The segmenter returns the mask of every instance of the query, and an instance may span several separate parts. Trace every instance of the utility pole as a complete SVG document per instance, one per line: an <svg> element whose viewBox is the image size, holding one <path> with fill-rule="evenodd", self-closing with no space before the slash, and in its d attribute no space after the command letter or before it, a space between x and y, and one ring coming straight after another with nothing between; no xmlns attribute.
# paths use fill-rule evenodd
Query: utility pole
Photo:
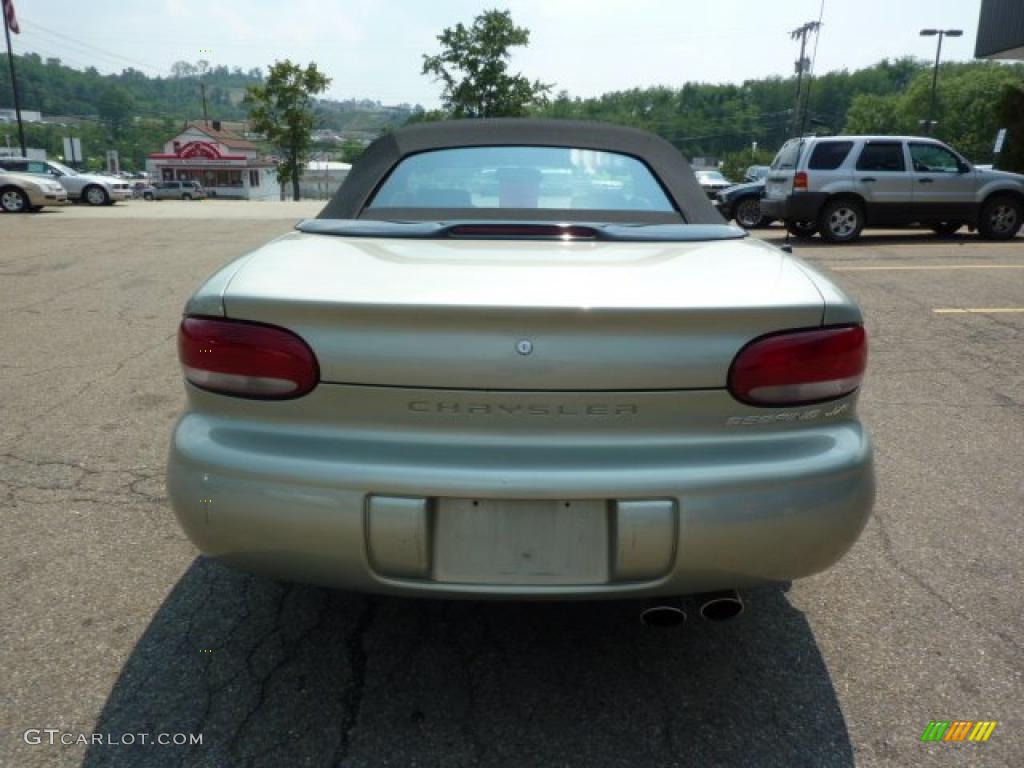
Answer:
<svg viewBox="0 0 1024 768"><path fill-rule="evenodd" d="M202 96L203 112L205 126L209 128L210 124L208 114L208 110L206 92L206 87L205 83L200 82L200 87Z"/></svg>
<svg viewBox="0 0 1024 768"><path fill-rule="evenodd" d="M8 13L14 19L12 5L9 12L7 3L4 3L3 9L0 13L4 19L4 27L11 81L13 100L18 128L22 157L27 157L27 149L21 112L16 73L10 34L11 30L11 22L8 17ZM14 31L19 34L20 30L15 21Z"/></svg>
<svg viewBox="0 0 1024 768"><path fill-rule="evenodd" d="M795 64L795 70L797 74L796 94L793 118L793 132L796 136L800 131L803 122L801 117L802 85L804 71L809 68L810 63L806 56L806 44L808 34L815 31L820 27L820 22L810 21L789 33L792 40L799 39L801 44L799 58Z"/></svg>
<svg viewBox="0 0 1024 768"><path fill-rule="evenodd" d="M938 38L931 91L929 111L926 123L926 135L932 135L935 123L935 115L937 95L937 80L939 69L943 38L944 36L957 37L962 36L963 31L958 29L941 30L935 29L924 29L920 31L920 36L937 36Z"/></svg>

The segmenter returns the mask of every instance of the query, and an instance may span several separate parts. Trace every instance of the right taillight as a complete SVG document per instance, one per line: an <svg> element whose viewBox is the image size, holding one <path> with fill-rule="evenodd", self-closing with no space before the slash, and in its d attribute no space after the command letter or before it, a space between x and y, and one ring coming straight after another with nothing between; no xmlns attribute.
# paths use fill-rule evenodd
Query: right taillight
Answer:
<svg viewBox="0 0 1024 768"><path fill-rule="evenodd" d="M734 359L729 374L728 387L733 396L745 403L762 406L787 406L808 404L842 397L856 390L862 382L867 362L867 343L865 331L859 324L778 333L756 339L743 348Z"/></svg>
<svg viewBox="0 0 1024 768"><path fill-rule="evenodd" d="M800 171L794 174L793 183L793 189L806 191L809 186L808 173Z"/></svg>

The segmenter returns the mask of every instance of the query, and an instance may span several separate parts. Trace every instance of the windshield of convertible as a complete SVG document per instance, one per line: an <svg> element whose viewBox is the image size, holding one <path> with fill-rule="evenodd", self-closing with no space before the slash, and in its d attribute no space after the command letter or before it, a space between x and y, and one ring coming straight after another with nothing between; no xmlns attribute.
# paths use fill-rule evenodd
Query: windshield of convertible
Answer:
<svg viewBox="0 0 1024 768"><path fill-rule="evenodd" d="M480 209L498 212L502 210L643 212L672 215L676 210L648 166L636 158L612 152L562 147L521 146L492 146L443 149L423 152L403 159L386 179L368 205L368 210L382 212L387 209Z"/></svg>

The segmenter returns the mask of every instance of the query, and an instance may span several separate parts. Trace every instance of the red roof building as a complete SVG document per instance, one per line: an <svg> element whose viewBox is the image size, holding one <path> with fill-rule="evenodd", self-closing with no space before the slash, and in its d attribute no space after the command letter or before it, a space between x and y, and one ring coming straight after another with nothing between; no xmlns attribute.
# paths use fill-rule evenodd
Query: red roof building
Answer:
<svg viewBox="0 0 1024 768"><path fill-rule="evenodd" d="M210 197L261 200L277 200L280 195L275 163L260 157L258 147L250 141L229 131L222 130L218 121L209 123L188 123L183 131L165 144L163 152L149 154L146 167L153 181L191 180L199 182Z"/></svg>

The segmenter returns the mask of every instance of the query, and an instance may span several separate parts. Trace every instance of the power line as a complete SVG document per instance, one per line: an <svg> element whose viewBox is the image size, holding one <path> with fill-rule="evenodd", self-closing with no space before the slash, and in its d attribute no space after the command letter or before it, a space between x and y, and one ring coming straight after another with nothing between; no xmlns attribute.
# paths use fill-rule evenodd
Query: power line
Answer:
<svg viewBox="0 0 1024 768"><path fill-rule="evenodd" d="M83 71L100 67L117 69L108 75L116 77L129 68L124 63L100 60L99 55L89 51L69 47L69 44L37 36L37 34L22 32L22 36L26 37L26 46L23 46L25 54L34 53L59 60L61 64ZM148 73L142 73L149 77L156 77ZM51 46L57 46L56 52Z"/></svg>
<svg viewBox="0 0 1024 768"><path fill-rule="evenodd" d="M44 41L47 47L42 47L35 41L28 39L19 42L18 48L22 50L15 55L23 56L34 53L45 59L57 59L63 64L67 63L81 68L83 70L91 66L73 56L69 57L62 52L58 53L51 51L48 47L51 41ZM33 37L32 33L28 32L24 28L18 37L29 38Z"/></svg>
<svg viewBox="0 0 1024 768"><path fill-rule="evenodd" d="M146 62L117 54L90 44L79 39L58 31L50 29L36 22L32 19L23 17L26 27L34 31L37 35L48 36L76 46L83 51L95 56L101 56L109 60L116 60L130 64L134 67L141 67L163 75L164 71Z"/></svg>

